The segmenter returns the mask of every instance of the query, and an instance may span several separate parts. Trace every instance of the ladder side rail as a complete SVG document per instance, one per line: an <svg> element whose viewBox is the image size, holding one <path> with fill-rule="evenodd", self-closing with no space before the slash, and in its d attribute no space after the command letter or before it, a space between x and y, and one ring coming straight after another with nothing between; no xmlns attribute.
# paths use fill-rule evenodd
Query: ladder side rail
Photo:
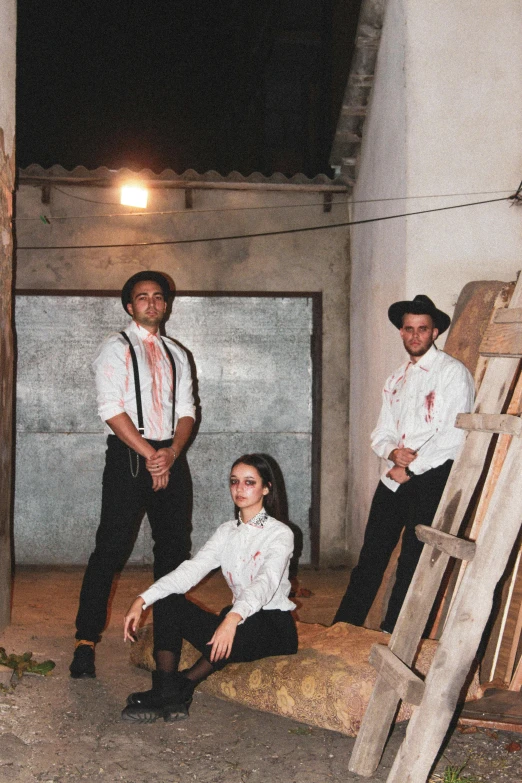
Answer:
<svg viewBox="0 0 522 783"><path fill-rule="evenodd" d="M512 443L479 534L475 558L468 565L425 682L425 690L421 705L415 711L409 723L405 738L392 766L386 783L424 783L427 779L455 711L459 695L470 670L492 607L494 590L505 569L520 530L521 522L522 472L520 468L522 457L522 442L516 438Z"/></svg>

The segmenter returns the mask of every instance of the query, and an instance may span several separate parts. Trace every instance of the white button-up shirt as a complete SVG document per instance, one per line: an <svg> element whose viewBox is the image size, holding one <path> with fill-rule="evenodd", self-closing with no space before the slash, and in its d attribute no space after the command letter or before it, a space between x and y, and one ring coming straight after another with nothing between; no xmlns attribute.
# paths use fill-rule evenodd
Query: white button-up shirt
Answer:
<svg viewBox="0 0 522 783"><path fill-rule="evenodd" d="M380 480L390 489L396 491L400 485L385 475L395 464L386 458L395 448L406 447L418 451L418 457L408 466L414 474L421 474L446 462L455 459L465 439L465 432L454 426L457 414L471 412L474 399L474 383L471 374L461 362L432 346L416 363L406 362L387 379L383 392L382 407L377 425L371 436L371 447L377 455L387 460L387 467Z"/></svg>
<svg viewBox="0 0 522 783"><path fill-rule="evenodd" d="M159 441L171 438L173 433L172 410L172 397L173 391L172 368L159 334L153 335L133 321L125 330L136 352L140 382L145 438ZM138 429L137 409L133 367L129 347L120 333L110 335L104 340L93 363L95 374L99 415L104 422L125 411ZM176 400L174 430L180 417L195 417L191 370L186 353L171 338L164 337L176 364ZM105 432L110 435L113 431L106 424Z"/></svg>
<svg viewBox="0 0 522 783"><path fill-rule="evenodd" d="M293 533L287 525L271 517L267 517L262 527L232 520L221 525L193 559L184 561L179 567L157 581L141 595L145 602L145 607L173 593L184 594L203 579L213 569L220 567L233 595L233 611L241 615L244 620L261 609L291 611L295 609L295 605L287 598L290 592L289 563L294 547Z"/></svg>

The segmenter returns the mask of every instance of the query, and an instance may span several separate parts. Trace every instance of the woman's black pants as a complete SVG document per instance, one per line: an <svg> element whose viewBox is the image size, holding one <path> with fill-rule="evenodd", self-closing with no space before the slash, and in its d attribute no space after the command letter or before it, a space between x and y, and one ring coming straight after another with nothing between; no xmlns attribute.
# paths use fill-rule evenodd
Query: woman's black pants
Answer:
<svg viewBox="0 0 522 783"><path fill-rule="evenodd" d="M295 623L290 611L262 609L249 617L237 627L230 657L212 663L213 669L220 669L229 663L252 661L269 656L296 654L298 643ZM186 640L202 653L205 658L209 660L212 647L208 643L225 616L233 607L228 606L218 615L208 612L190 601L183 595L170 595L169 600L169 618L156 633L154 641L155 651L165 650L173 653L178 661L181 653L182 639Z"/></svg>

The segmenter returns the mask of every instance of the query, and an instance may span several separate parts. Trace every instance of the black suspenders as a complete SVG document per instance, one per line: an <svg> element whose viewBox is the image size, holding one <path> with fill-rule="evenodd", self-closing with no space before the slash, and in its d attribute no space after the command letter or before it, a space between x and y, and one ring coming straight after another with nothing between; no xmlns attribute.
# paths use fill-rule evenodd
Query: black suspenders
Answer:
<svg viewBox="0 0 522 783"><path fill-rule="evenodd" d="M123 330L120 333L126 341L129 347L133 368L137 409L138 425L138 429L141 435L144 436L144 425L138 365L135 350L127 334ZM175 408L176 386L176 368L174 359L163 338L161 338L163 344L172 369L173 385L172 410L172 435L174 435L175 421Z"/></svg>

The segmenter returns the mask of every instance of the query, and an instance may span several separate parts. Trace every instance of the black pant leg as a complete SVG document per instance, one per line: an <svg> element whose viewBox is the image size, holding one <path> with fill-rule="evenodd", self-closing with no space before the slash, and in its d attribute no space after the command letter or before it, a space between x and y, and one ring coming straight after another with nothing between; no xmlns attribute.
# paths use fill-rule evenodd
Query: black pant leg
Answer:
<svg viewBox="0 0 522 783"><path fill-rule="evenodd" d="M192 486L188 464L185 456L181 455L174 463L171 470L169 481L165 489L154 492L152 488L152 481L147 491L145 506L151 527L151 531L154 544L153 548L154 562L154 579L156 580L173 570L182 562L188 558L190 553L190 542L192 503Z"/></svg>
<svg viewBox="0 0 522 783"><path fill-rule="evenodd" d="M419 524L431 526L453 463L449 460L442 465L413 478L403 486L404 492L404 532L400 556L398 560L395 583L390 598L386 615L382 625L385 630L392 632L394 628L419 560L424 544L418 540L415 531L415 526Z"/></svg>
<svg viewBox="0 0 522 783"><path fill-rule="evenodd" d="M156 617L154 621L154 651L164 650L173 652L178 658L181 652L182 640L185 639L207 657L211 650L207 645L223 618L200 607L189 600L184 595L174 594L158 602L164 605L163 621L156 626Z"/></svg>
<svg viewBox="0 0 522 783"><path fill-rule="evenodd" d="M238 625L230 657L226 662L248 662L271 656L296 654L298 647L298 640L297 631L294 619L289 611L273 610L262 610L248 617L242 624Z"/></svg>
<svg viewBox="0 0 522 783"><path fill-rule="evenodd" d="M83 580L76 623L76 638L98 642L107 620L107 606L115 574L122 569L130 554L137 530L137 521L143 505L143 484L145 468L141 458L137 477L132 477L128 448L113 436L109 436L107 443L106 462L103 476L102 505L100 523L97 531L95 548L89 559ZM133 455L133 470L136 471L136 456Z"/></svg>
<svg viewBox="0 0 522 783"><path fill-rule="evenodd" d="M387 488L383 483L379 482L372 503L358 564L352 572L349 584L333 622L346 622L359 626L363 624L376 596L392 553L400 537L403 524L402 503L402 486L395 492Z"/></svg>
<svg viewBox="0 0 522 783"><path fill-rule="evenodd" d="M154 545L153 549L154 559L154 580L158 579L170 572L190 556L190 524L192 509L192 487L188 464L183 454L174 463L166 489L155 492L150 489L147 494L146 508L149 519ZM172 595L153 604L154 649L170 649L158 644L163 637L162 629L168 622L173 610L169 605L175 600Z"/></svg>
<svg viewBox="0 0 522 783"><path fill-rule="evenodd" d="M214 669L218 670L232 662L240 662L257 660L261 658L276 655L296 654L298 642L295 623L290 613L277 610L260 610L237 627L230 657L213 663ZM215 631L226 615L234 607L227 607L218 615L208 612L195 604L182 595L174 594L171 601L168 605L169 615L168 621L158 631L155 650L169 650L179 657L181 650L182 640L185 639L197 649L209 660L211 649L209 642Z"/></svg>

